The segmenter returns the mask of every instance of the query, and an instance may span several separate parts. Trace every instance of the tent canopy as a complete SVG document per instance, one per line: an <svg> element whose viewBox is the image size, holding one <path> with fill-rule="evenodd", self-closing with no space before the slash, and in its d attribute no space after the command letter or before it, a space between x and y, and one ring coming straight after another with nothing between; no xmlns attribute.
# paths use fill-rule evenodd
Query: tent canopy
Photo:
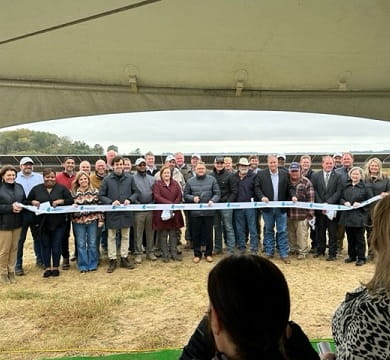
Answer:
<svg viewBox="0 0 390 360"><path fill-rule="evenodd" d="M16 2L10 1L0 3L0 127L31 122L86 115L155 110L192 109L230 109L298 111L359 116L390 121L390 48L387 44L390 37L390 3L386 0L360 0L330 1L282 0L265 1L243 0L143 0L83 0L21 0Z"/></svg>

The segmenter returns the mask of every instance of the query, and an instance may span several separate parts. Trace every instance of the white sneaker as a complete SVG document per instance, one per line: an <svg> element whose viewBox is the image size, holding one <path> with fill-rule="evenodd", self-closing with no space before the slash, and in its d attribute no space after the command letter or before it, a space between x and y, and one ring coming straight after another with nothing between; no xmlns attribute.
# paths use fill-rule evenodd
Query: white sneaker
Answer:
<svg viewBox="0 0 390 360"><path fill-rule="evenodd" d="M136 255L134 259L135 263L137 264L141 264L142 262L142 256L140 255Z"/></svg>

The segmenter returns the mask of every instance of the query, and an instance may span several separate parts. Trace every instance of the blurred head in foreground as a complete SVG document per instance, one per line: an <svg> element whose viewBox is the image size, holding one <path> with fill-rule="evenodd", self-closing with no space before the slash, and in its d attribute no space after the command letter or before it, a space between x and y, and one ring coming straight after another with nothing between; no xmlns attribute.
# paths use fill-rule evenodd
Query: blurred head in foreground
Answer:
<svg viewBox="0 0 390 360"><path fill-rule="evenodd" d="M281 271L271 261L256 255L245 255L237 256L233 255L225 258L218 263L211 271L208 278L208 290L210 305L209 314L210 328L213 334L217 350L225 355L229 359L279 359L283 357L280 351L280 346L287 327L290 311L290 301L287 283Z"/></svg>

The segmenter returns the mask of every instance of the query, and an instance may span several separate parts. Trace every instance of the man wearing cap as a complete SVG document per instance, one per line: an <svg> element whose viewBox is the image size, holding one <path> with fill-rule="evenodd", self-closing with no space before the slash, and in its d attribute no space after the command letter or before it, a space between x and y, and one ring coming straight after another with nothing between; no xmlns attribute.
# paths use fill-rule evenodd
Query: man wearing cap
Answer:
<svg viewBox="0 0 390 360"><path fill-rule="evenodd" d="M253 208L249 208L245 209L234 209L234 219L236 227L236 231L237 247L241 253L245 253L246 249L245 241L246 235L246 229L248 226L250 237L250 252L253 254L257 254L258 250L258 235L256 221L257 223L257 209ZM238 170L232 177L237 189L237 193L236 202L249 202L253 201L255 195L254 191L254 187L256 176L253 172L249 171L249 161L245 158L240 158L238 164L237 163Z"/></svg>
<svg viewBox="0 0 390 360"><path fill-rule="evenodd" d="M290 208L288 210L288 234L290 253L293 254L297 254L299 260L305 259L309 249L308 246L308 235L309 221L312 221L314 217L314 211L310 209ZM308 202L313 203L315 200L315 195L313 186L309 179L303 176L302 175L300 164L296 162L292 162L289 167L290 190L290 194L293 202Z"/></svg>
<svg viewBox="0 0 390 360"><path fill-rule="evenodd" d="M184 200L189 203L196 203L194 204L204 203L210 207L220 199L220 190L216 179L210 175L206 175L206 165L202 162L198 162L195 169L196 175L188 180L184 189ZM215 210L198 210L190 210L191 222L191 232L194 250L194 254L193 263L199 263L202 257L201 245L203 241L206 247L204 255L207 262L212 262L213 242L213 226Z"/></svg>
<svg viewBox="0 0 390 360"><path fill-rule="evenodd" d="M26 239L27 231L30 228L33 240L34 251L36 258L36 264L39 266L43 266L43 261L40 238L39 240L38 230L35 225L35 214L29 211L22 212L23 219L22 228L18 244L17 259L15 270L15 274L18 276L24 275L23 264L23 252L24 244ZM44 183L42 175L33 171L33 160L29 157L23 157L20 161L20 170L17 175L16 182L22 185L27 199L27 197L31 189L36 185Z"/></svg>
<svg viewBox="0 0 390 360"><path fill-rule="evenodd" d="M338 169L338 168L342 167L342 154L340 153L336 153L333 155L334 165L334 169Z"/></svg>
<svg viewBox="0 0 390 360"><path fill-rule="evenodd" d="M146 153L144 157L146 162L146 171L147 175L154 176L159 172L159 170L155 164L155 158L154 154L150 151Z"/></svg>
<svg viewBox="0 0 390 360"><path fill-rule="evenodd" d="M146 258L152 261L158 260L154 253L154 232L152 226L153 211L135 211L134 214L135 247L135 261L138 265L142 263L142 255L143 251L142 247L143 235L145 231L146 245ZM135 183L140 193L137 201L141 204L150 204L154 202L152 188L155 181L155 177L147 176L146 171L146 162L144 158L138 158L135 163L136 167L136 171L134 178Z"/></svg>
<svg viewBox="0 0 390 360"><path fill-rule="evenodd" d="M66 187L70 192L71 190L72 183L75 179L76 174L75 169L75 160L71 157L66 157L62 164L64 170L56 175L56 182ZM69 262L69 240L71 224L69 216L66 216L66 225L64 235L62 239L62 256L63 258L62 269L67 271L70 267Z"/></svg>
<svg viewBox="0 0 390 360"><path fill-rule="evenodd" d="M286 155L283 153L279 153L281 154L277 154L278 166L279 171L283 171L287 173L288 173L288 169L285 166L286 159Z"/></svg>
<svg viewBox="0 0 390 360"><path fill-rule="evenodd" d="M289 191L289 180L287 168L284 172L278 166L278 160L277 156L272 154L267 156L267 162L268 168L259 172L256 178L255 187L256 200L267 203L270 201L284 201L288 200L290 196ZM285 208L263 208L262 212L265 225L264 242L264 248L266 256L270 258L274 257L275 245L276 241L280 257L284 263L289 264L288 252L287 217L287 212ZM274 231L275 225L277 230L276 235Z"/></svg>
<svg viewBox="0 0 390 360"><path fill-rule="evenodd" d="M332 156L324 156L322 159L322 170L315 173L312 177L312 182L315 192L315 203L334 204L339 204L339 203L343 188L343 183L341 175L336 173L334 169L334 162ZM328 232L329 240L329 252L327 261L331 261L336 260L337 250L337 218L329 219L325 211L316 211L316 231L318 243L316 254L313 257L325 256L326 244L326 232Z"/></svg>
<svg viewBox="0 0 390 360"><path fill-rule="evenodd" d="M223 253L222 234L224 234L228 253L232 254L235 246L235 238L233 226L233 209L220 209L222 210L217 210L214 219L214 228L215 238L214 253L217 255ZM215 177L220 188L221 193L220 202L225 203L235 202L237 194L236 182L234 182L232 178L232 173L226 172L224 168L224 157L216 157L214 161L214 168L211 174L211 176Z"/></svg>
<svg viewBox="0 0 390 360"><path fill-rule="evenodd" d="M105 177L99 192L100 201L104 204L111 204L115 206L120 206L132 204L137 202L140 195L133 176L123 171L123 157L117 156L112 159L113 171ZM109 264L107 272L112 273L116 267L117 253L116 234L119 229L121 233L121 239L120 258L121 256L120 266L125 268L134 269L134 264L128 257L130 227L133 222L133 215L131 211L120 211L118 212L106 212L106 223L108 230L108 248Z"/></svg>

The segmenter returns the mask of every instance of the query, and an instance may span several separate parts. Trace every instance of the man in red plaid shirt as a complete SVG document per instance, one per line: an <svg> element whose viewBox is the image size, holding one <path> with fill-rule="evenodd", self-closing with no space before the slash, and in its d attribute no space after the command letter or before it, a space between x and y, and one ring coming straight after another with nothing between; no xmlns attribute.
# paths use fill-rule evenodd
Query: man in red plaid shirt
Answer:
<svg viewBox="0 0 390 360"><path fill-rule="evenodd" d="M314 220L314 210L309 209L289 208L288 211L288 235L290 252L292 255L296 254L298 259L301 260L305 258L309 250L308 239L308 235L309 221ZM315 202L315 195L314 188L310 180L302 175L300 163L292 162L289 167L290 193L293 202Z"/></svg>

